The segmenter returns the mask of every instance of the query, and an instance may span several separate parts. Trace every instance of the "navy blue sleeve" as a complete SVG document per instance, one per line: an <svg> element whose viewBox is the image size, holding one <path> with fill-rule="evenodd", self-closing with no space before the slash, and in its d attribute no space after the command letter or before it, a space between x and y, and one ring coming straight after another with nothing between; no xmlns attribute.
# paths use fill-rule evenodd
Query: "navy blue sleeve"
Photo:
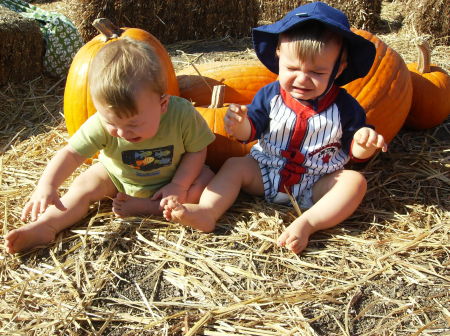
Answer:
<svg viewBox="0 0 450 336"><path fill-rule="evenodd" d="M366 124L366 115L364 110L357 100L347 93L346 90L341 88L335 102L339 110L341 118L343 134L342 137L342 145L344 150L348 153L350 152L350 148L353 137L356 131L363 127L368 127L373 128L373 126Z"/></svg>
<svg viewBox="0 0 450 336"><path fill-rule="evenodd" d="M253 131L252 130L253 139L249 139L248 141L252 141L260 138L261 134L269 127L270 119L270 102L273 97L280 94L280 86L278 80L265 86L258 91L253 99L251 104L247 105L248 109L248 117L250 120L252 125Z"/></svg>

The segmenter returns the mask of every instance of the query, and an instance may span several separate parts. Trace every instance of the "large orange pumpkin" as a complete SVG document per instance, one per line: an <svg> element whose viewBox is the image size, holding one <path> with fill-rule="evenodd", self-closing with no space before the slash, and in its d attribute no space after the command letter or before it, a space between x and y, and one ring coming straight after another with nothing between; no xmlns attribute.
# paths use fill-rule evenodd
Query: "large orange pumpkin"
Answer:
<svg viewBox="0 0 450 336"><path fill-rule="evenodd" d="M382 134L387 142L390 142L402 127L409 112L411 105L413 91L412 86L411 77L405 63L400 55L374 35L364 30L352 29L356 34L360 35L369 40L376 46L376 56L373 64L368 74L364 77L351 82L343 87L365 108L368 123L374 125L377 131Z"/></svg>
<svg viewBox="0 0 450 336"><path fill-rule="evenodd" d="M88 86L88 74L91 62L94 57L103 46L112 41L122 38L126 36L133 39L144 42L153 47L162 64L167 74L168 86L168 93L172 95L179 95L179 90L175 72L172 64L171 59L166 50L159 40L151 34L141 29L135 28L117 28L108 19L96 19L93 24L101 33L79 49L71 64L67 78L64 95L64 113L66 126L69 134L72 135L84 122L88 117L95 113L95 109L93 105Z"/></svg>
<svg viewBox="0 0 450 336"><path fill-rule="evenodd" d="M229 105L223 103L226 88L225 85L217 85L213 87L213 92L210 105L197 107L196 108L206 121L211 130L213 131L216 137L215 141L208 146L207 153L206 163L213 171L218 171L227 158L234 156L244 156L249 152L251 147L256 141L247 144L243 144L233 139L226 133L223 120Z"/></svg>
<svg viewBox="0 0 450 336"><path fill-rule="evenodd" d="M435 65L430 64L431 60L431 51L427 42L424 41L417 45L419 52L418 63L407 64L408 69L410 70L413 87L413 96L411 108L405 123L407 127L418 130L426 129L434 127L442 123L450 115L450 76L441 68Z"/></svg>
<svg viewBox="0 0 450 336"><path fill-rule="evenodd" d="M177 73L177 77L180 90L180 96L192 101L197 106L208 105L211 100L212 88L216 85L225 85L224 101L229 103L244 104L249 104L258 90L276 79L277 75L271 72L258 60L214 62L198 64L193 67L188 67Z"/></svg>

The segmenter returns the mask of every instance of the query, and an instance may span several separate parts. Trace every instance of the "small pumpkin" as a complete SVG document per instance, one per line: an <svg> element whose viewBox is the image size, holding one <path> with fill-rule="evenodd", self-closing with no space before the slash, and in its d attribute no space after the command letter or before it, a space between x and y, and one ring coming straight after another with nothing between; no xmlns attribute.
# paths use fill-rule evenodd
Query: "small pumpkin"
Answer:
<svg viewBox="0 0 450 336"><path fill-rule="evenodd" d="M249 104L258 90L262 87L277 79L277 75L271 72L258 60L248 60L244 61L238 61L216 62L204 63L189 67L177 73L177 78L180 90L180 96L194 102L197 107L210 104L212 88L216 85L225 85L224 100L226 102L240 104Z"/></svg>
<svg viewBox="0 0 450 336"><path fill-rule="evenodd" d="M377 37L366 31L352 28L352 31L372 42L376 48L376 54L374 62L369 72L365 77L357 79L346 85L344 87L360 104L365 109L368 123L374 125L376 130L384 136L386 142L390 142L402 127L407 117L411 106L413 91L410 73L405 63L400 55Z"/></svg>
<svg viewBox="0 0 450 336"><path fill-rule="evenodd" d="M413 96L411 108L405 123L406 127L418 130L428 129L437 126L446 120L450 113L450 76L441 68L435 65L431 64L431 51L429 45L426 41L422 41L417 45L418 51L418 62L407 64L408 69L410 70L413 87Z"/></svg>
<svg viewBox="0 0 450 336"><path fill-rule="evenodd" d="M249 152L251 147L256 141L247 144L243 144L230 137L225 130L224 124L223 120L229 105L223 103L225 94L225 85L217 85L213 87L213 92L210 106L195 107L206 121L211 130L215 133L216 139L207 147L207 154L206 163L213 171L218 171L227 158L235 156L244 156Z"/></svg>
<svg viewBox="0 0 450 336"><path fill-rule="evenodd" d="M175 72L169 55L164 47L156 37L142 29L134 28L117 28L107 19L102 18L94 20L93 25L100 33L81 48L74 57L70 67L66 81L64 96L64 113L66 126L70 136L96 111L90 95L88 84L88 74L91 62L94 57L101 48L112 41L122 38L126 36L136 40L145 42L153 48L158 56L167 75L168 87L168 94L175 95L179 95L179 90Z"/></svg>

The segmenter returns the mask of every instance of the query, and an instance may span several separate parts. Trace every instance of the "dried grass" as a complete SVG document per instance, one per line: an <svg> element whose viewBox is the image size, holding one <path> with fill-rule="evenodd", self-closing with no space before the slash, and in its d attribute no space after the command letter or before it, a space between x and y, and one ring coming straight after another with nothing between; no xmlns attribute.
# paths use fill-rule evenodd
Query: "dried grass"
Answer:
<svg viewBox="0 0 450 336"><path fill-rule="evenodd" d="M450 7L447 0L404 0L404 8L410 10L404 10L405 24L409 26L409 29L415 30L418 34L427 35L434 40L438 40L437 44L450 45Z"/></svg>
<svg viewBox="0 0 450 336"><path fill-rule="evenodd" d="M450 119L442 125L424 132L402 131L393 141L388 152L379 155L366 164L354 166L364 173L370 184L365 200L353 216L337 227L313 235L308 249L299 257L275 246L274 241L280 232L296 215L292 208L267 204L261 200L243 195L220 221L218 231L212 234L203 234L166 222L158 217L118 220L111 215L109 201L94 204L88 217L62 234L48 247L15 256L0 253L0 335L260 335L443 335L450 332L449 290L450 284L450 172ZM39 78L20 86L12 85L1 88L2 102L0 109L0 143L3 150L0 160L0 205L2 212L3 234L20 225L20 210L38 180L47 161L66 141L67 135L61 122L62 84ZM405 39L397 34L380 36L407 59L413 58ZM448 48L440 47L434 49L434 59L449 71Z"/></svg>
<svg viewBox="0 0 450 336"><path fill-rule="evenodd" d="M133 1L111 0L95 0L91 1L79 0L63 0L65 14L72 19L86 42L99 33L92 26L92 22L99 17L107 17L115 24L121 27L135 27L144 29L150 32L164 43L171 43L175 41L226 37L224 36L239 37L246 36L252 27L256 25L257 7L254 1L226 0L218 0L206 2L187 0L157 0L151 1L137 0Z"/></svg>

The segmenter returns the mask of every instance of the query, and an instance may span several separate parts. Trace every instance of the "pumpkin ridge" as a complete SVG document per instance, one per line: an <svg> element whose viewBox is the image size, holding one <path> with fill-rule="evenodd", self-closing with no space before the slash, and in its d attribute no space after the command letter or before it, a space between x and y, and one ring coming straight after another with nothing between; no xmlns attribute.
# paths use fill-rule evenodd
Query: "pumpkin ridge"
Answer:
<svg viewBox="0 0 450 336"><path fill-rule="evenodd" d="M361 87L359 96L361 104L366 104L369 99L372 103L368 106L376 105L386 92L389 92L389 87L382 85L385 82L391 82L394 77L394 72L390 71L390 53L388 47L384 51L383 55L380 55L380 60L377 65L376 70L372 76L366 76L367 80ZM373 100L374 95L372 91L374 87L377 88L377 92L383 93L376 96L379 99Z"/></svg>
<svg viewBox="0 0 450 336"><path fill-rule="evenodd" d="M367 123L375 126L378 132L384 136L386 142L390 142L400 129L406 118L411 105L412 93L412 88L411 79L405 63L399 54L375 35L365 31L353 30L376 45L376 54L374 62L369 72L365 77L357 79L344 86L344 89L357 100L366 112L367 119Z"/></svg>

